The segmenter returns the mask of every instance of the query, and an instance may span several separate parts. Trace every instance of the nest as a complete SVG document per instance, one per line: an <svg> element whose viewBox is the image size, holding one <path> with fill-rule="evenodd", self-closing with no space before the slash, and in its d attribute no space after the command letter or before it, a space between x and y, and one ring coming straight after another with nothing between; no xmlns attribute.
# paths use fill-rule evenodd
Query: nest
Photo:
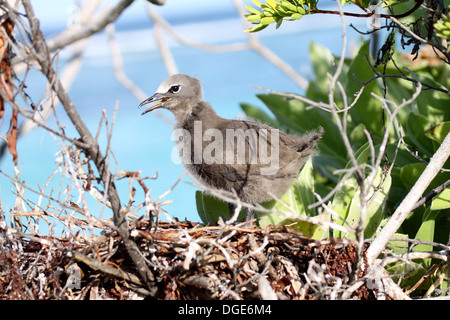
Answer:
<svg viewBox="0 0 450 320"><path fill-rule="evenodd" d="M104 231L101 236L91 237L75 236L69 239L45 236L33 236L3 231L0 249L0 299L141 299L145 298L185 300L190 299L287 299L302 300L335 299L348 289L357 254L355 243L338 239L317 241L302 236L297 232L286 227L274 226L264 229L251 225L230 225L208 226L190 222L160 223L156 225L147 221L134 221L130 223L131 236L140 249L154 276L154 288L150 288L141 282L136 268L129 257L118 234L112 231ZM352 292L352 297L358 299L375 299L375 291L364 285ZM364 275L364 270L358 270L358 278Z"/></svg>

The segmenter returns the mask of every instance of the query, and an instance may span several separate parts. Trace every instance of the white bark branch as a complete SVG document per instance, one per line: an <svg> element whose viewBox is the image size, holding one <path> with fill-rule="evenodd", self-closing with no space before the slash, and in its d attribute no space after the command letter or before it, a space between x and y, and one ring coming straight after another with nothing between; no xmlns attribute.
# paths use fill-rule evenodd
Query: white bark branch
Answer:
<svg viewBox="0 0 450 320"><path fill-rule="evenodd" d="M428 165L414 185L413 187L395 211L391 218L372 243L367 251L368 265L372 265L374 261L384 249L395 233L409 214L414 206L448 159L450 154L450 134L449 132L441 145L431 159Z"/></svg>

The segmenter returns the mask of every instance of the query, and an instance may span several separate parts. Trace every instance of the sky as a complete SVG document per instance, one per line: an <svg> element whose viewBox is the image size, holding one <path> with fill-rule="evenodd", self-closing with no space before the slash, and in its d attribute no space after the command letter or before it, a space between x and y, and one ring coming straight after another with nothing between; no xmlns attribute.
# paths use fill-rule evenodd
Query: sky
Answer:
<svg viewBox="0 0 450 320"><path fill-rule="evenodd" d="M160 13L170 22L177 22L188 19L199 19L215 18L236 12L231 0L221 1L189 0L187 7L185 0L168 0L166 4L162 6L152 6L154 10ZM77 9L76 1L72 0L32 0L33 7L36 15L41 21L41 26L44 32L51 32L55 30L62 30L67 24ZM134 25L148 21L148 18L144 8L145 0L137 0L126 9L126 13L119 18L119 26ZM105 4L109 3L114 4L119 1L106 1Z"/></svg>

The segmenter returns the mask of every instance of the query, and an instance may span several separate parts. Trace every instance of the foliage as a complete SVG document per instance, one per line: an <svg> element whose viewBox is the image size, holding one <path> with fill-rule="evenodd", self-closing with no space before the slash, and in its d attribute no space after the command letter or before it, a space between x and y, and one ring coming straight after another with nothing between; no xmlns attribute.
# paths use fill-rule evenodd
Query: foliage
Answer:
<svg viewBox="0 0 450 320"><path fill-rule="evenodd" d="M408 0L384 0L380 2L371 0L343 0L341 5L353 3L360 9L360 13L350 12L342 10L323 10L318 7L319 0L269 0L264 3L253 0L256 8L248 5L246 7L249 13L245 15L248 21L255 25L246 32L259 32L271 24L276 24L276 28L280 27L282 22L301 19L304 15L317 14L327 14L340 15L364 18L377 19L384 24L362 34L369 34L380 29L386 29L390 34L376 56L376 64L386 64L395 50L395 38L399 34L402 48L412 47L411 53L417 56L420 46L425 43L430 44L435 52L439 52L442 59L448 63L450 62L450 53L447 42L442 42L441 39L449 39L450 33L450 24L448 12L449 0L443 0L440 6L440 1L429 1L421 0L416 1Z"/></svg>
<svg viewBox="0 0 450 320"><path fill-rule="evenodd" d="M331 201L332 207L341 219L333 218L335 223L354 225L359 193L356 178L336 176L335 171L351 166L350 161L338 129L329 112L316 108L310 109L307 104L301 101L274 94L259 94L258 97L275 116L271 116L259 108L248 104L240 105L248 116L281 129L287 132L301 134L320 126L324 128L325 133L319 145L320 155L314 158L315 177L309 161L302 170L296 182L281 200L298 215L315 216L317 211L307 209L314 201L314 191L324 198L336 185L342 185ZM414 157L413 154L426 161L433 155L449 130L450 124L449 96L442 92L423 91L418 97L416 102L399 112L395 129L390 131L385 165L394 165L389 175L384 168L379 167L373 189L381 192L374 197L373 207L369 207L369 213L376 222L367 225L366 236L372 236L398 204L417 179L425 167L424 163ZM347 126L351 143L356 153L358 163L370 167L371 159L370 148L363 130L368 131L375 145L380 144L384 130L385 113L379 100L374 97L372 93L381 95L386 90L386 99L398 103L414 89L412 84L402 79L391 78L380 81L372 81L364 90L358 102L349 111ZM327 74L333 72L335 58L325 47L312 43L310 47L310 56L316 80L310 82L305 97L315 101L327 101L328 87ZM362 85L354 77L360 80L369 80L373 74L371 67L366 61L369 43L364 42L355 57L346 61L344 68L347 72L340 76L348 97L354 97ZM436 68L432 68L424 62L415 68L411 68L410 72L416 71L415 75L420 78L431 80L432 74L441 75L449 72L449 66L442 64ZM437 210L443 215L448 215L448 189L420 210ZM450 178L450 173L442 173L430 187L435 188ZM412 228L407 228L409 236L414 237L420 224L415 223ZM277 224L285 219L271 215L271 224ZM203 200L202 208L209 207L215 200ZM339 107L343 108L343 101L336 94L336 101ZM217 218L210 220L201 213L203 222L216 222ZM228 216L228 208L222 205L223 213L217 216ZM345 237L341 231L335 231L331 234L336 237ZM406 142L397 149L400 137ZM440 77L447 87L450 80ZM263 204L268 208L274 208L274 203ZM287 209L281 207L278 203L278 210ZM396 69L390 64L388 68ZM300 191L305 194L302 198Z"/></svg>
<svg viewBox="0 0 450 320"><path fill-rule="evenodd" d="M435 152L449 131L450 125L450 97L446 91L422 91L414 102L400 110L395 119L394 128L390 131L383 165L378 168L370 191L364 232L365 238L371 238L379 231L421 174L430 158ZM259 94L258 97L272 113L272 117L260 108L245 103L240 106L250 116L261 121L265 121L288 132L301 134L322 125L325 132L320 144L320 155L313 160L315 174L300 174L298 184L305 186L304 192L312 194L316 192L324 199L333 188L338 188L328 203L333 215L328 220L343 227L356 228L360 215L360 193L358 181L354 176L336 175L336 170L347 169L352 166L337 126L330 113L318 108L309 108L305 102L275 94ZM373 154L366 133L370 135L376 150L381 143L386 124L387 115L380 100L375 95L384 97L390 103L384 107L392 108L393 104L400 104L404 98L413 95L414 84L402 78L389 77L368 82L358 100L347 113L347 132L358 163L363 166L367 174L373 163ZM449 236L449 188L436 197L419 207L411 213L396 237L446 243ZM337 59L325 47L312 43L310 47L310 56L315 77L310 83L304 97L316 101L328 101L328 75L334 73ZM375 75L367 60L369 43L364 42L355 57L346 61L340 79L348 99L353 99L362 87L361 81L367 81ZM400 70L406 70L409 76L418 78L440 88L448 88L450 84L447 75L450 70L449 66L443 63L432 67L425 59L415 66L408 65L409 61L397 56L399 70L391 63L386 66L389 72L398 74ZM354 233L335 228L326 233L310 232L305 234L314 238L328 237L353 238ZM423 275L430 261L425 261L426 265L416 265L415 273L403 280L405 285L410 285ZM427 193L450 179L449 171L439 174L429 187ZM391 248L398 254L404 252L406 244L391 242ZM391 270L404 270L413 268L403 262L390 266ZM418 245L412 248L412 252L432 250L431 246ZM305 208L313 202L297 196L296 200ZM288 221L272 216L272 222L293 224L293 217ZM341 110L344 106L342 96L335 94L335 101ZM314 217L306 208L297 213ZM445 167L450 169L450 160ZM327 214L322 212L321 219ZM400 69L407 66L411 69Z"/></svg>
<svg viewBox="0 0 450 320"><path fill-rule="evenodd" d="M434 29L435 28L437 32L436 35L441 38L446 39L450 39L450 14L446 14L448 15L443 15L441 19L437 21L434 25Z"/></svg>
<svg viewBox="0 0 450 320"><path fill-rule="evenodd" d="M255 26L245 31L256 32L263 30L270 24L276 24L276 28L280 27L283 21L292 21L301 19L303 16L311 14L340 14L340 11L323 10L318 7L319 0L267 0L265 4L257 0L252 0L255 6L246 5L246 9L250 12L244 16ZM350 12L343 11L343 14L348 16L369 18L376 14L382 18L402 18L407 17L412 18L414 14L416 22L421 21L430 20L432 25L437 20L436 15L440 13L443 9L437 7L438 1L428 3L428 10L426 15L419 9L425 0L414 1L410 0L384 0L380 2L372 0L342 0L341 5L354 3L361 11L360 13ZM449 30L448 16L443 15L441 19L435 25L439 36L445 39L448 35L445 30ZM389 10L390 14L379 14L373 9L380 7ZM423 23L423 27L428 28L427 23Z"/></svg>
<svg viewBox="0 0 450 320"><path fill-rule="evenodd" d="M215 225L217 224L220 218L227 220L231 219L229 207L227 203L205 192L198 190L195 195L196 199L196 205L199 216L203 223L207 224L209 223ZM246 210L242 209L239 215L238 220L242 220L245 215L245 211Z"/></svg>
<svg viewBox="0 0 450 320"><path fill-rule="evenodd" d="M364 239L375 238L416 182L450 130L450 59L447 41L450 23L446 11L433 2L422 8L423 1L384 1L380 4L389 10L389 14L380 14L385 20L384 28L390 31L384 43L373 59L369 53L369 41L363 42L355 56L345 60L337 79L338 87L330 91L330 75L335 74L340 58L332 55L327 48L311 43L310 58L314 75L305 93L301 95L274 93L256 95L270 113L256 106L243 103L241 107L248 116L289 133L302 134L321 126L325 132L319 144L320 155L308 161L291 187L281 199L262 204L265 208L273 210L270 214L258 212L260 226L285 225L313 239L335 238L354 239L362 226ZM400 254L438 250L432 243L447 243L450 233L450 190L447 185L450 180L450 160L424 193L432 196L413 210L387 247L395 254ZM298 20L308 13L340 13L317 9L318 1L300 0L268 0L264 3L254 0L257 9L247 5L247 20L256 25L246 32L257 32L274 23L279 27L283 21ZM385 269L396 275L403 288L413 287L416 292L429 287L437 278L445 291L448 280L444 280L445 264L438 265L430 258L411 261L406 260L390 263ZM198 192L197 202L202 222L215 224L219 216L229 217L228 207L217 198ZM341 123L345 123L344 129L338 126L334 113L316 106L330 104L330 92ZM370 17L374 12L366 10L371 5L370 1L347 1L355 4L364 11L361 17ZM343 135L347 137L356 160L351 160ZM403 50L410 47L412 56L398 53L398 39ZM362 170L362 176L354 173L355 162ZM423 89L415 96L418 83ZM433 276L425 276L431 270L435 271ZM396 19L404 19L402 24ZM413 286L421 280L421 285ZM344 12L344 15L357 15ZM318 199L323 201L317 205Z"/></svg>
<svg viewBox="0 0 450 320"><path fill-rule="evenodd" d="M262 30L268 26L269 24L276 23L276 27L279 28L283 20L290 20L288 21L298 20L313 9L316 9L317 0L279 0L278 2L273 0L267 0L266 5L256 0L253 1L255 5L263 11L260 11L248 5L245 6L250 13L245 15L248 21L258 25L245 31L250 32L254 32Z"/></svg>
<svg viewBox="0 0 450 320"><path fill-rule="evenodd" d="M257 25L245 31L250 32L257 32L263 30L269 25L275 23L277 28L279 28L283 21L292 21L301 19L305 15L319 13L325 13L340 14L336 11L322 10L318 8L319 0L267 0L265 4L257 0L252 0L256 8L246 4L246 8L249 12L245 16L249 22ZM354 13L348 14L353 16L370 17L372 14L372 10L369 10L370 6L377 3L373 0L356 0L342 0L342 6L346 3L353 3L361 9L362 9L363 13L359 15ZM384 0L383 3L385 7L392 7L402 2Z"/></svg>

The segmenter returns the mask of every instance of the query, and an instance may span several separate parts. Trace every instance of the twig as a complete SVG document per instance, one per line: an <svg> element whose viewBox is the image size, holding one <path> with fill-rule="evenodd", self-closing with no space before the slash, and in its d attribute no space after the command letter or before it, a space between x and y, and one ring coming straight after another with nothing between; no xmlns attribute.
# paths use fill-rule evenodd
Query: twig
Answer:
<svg viewBox="0 0 450 320"><path fill-rule="evenodd" d="M376 10L370 11L355 2L356 5L367 14L354 13L350 12L342 12L341 10L337 11L331 10L325 10L319 9L311 10L310 14L327 14L340 15L354 17L365 18L369 18L376 14ZM416 11L423 4L424 0L418 0L412 8L403 13L399 14L377 14L377 16L381 18L398 19L406 17L410 15Z"/></svg>
<svg viewBox="0 0 450 320"><path fill-rule="evenodd" d="M60 78L63 85L66 90L69 90L73 82L80 70L83 63L82 54L89 43L89 38L85 38L73 45L73 51L71 56L69 59L67 64L61 72ZM43 103L42 107L35 111L32 119L29 118L20 128L19 134L25 134L41 126L36 120L39 118L39 121L45 122L51 113L57 106L59 102L57 98L52 97L56 95L52 92L48 93L50 97ZM86 2L81 8L80 13L81 17L80 20L82 24L86 24L90 22L94 11L100 3L100 0Z"/></svg>
<svg viewBox="0 0 450 320"><path fill-rule="evenodd" d="M424 197L417 202L411 210L411 212L415 211L417 209L425 203L429 201L446 189L449 185L450 187L450 179L449 179L441 185L432 190Z"/></svg>
<svg viewBox="0 0 450 320"><path fill-rule="evenodd" d="M113 64L114 73L116 77L123 86L127 89L140 101L141 101L147 98L147 95L134 83L127 77L123 70L123 63L121 55L119 46L115 37L115 28L113 23L106 25L105 29L112 58Z"/></svg>
<svg viewBox="0 0 450 320"><path fill-rule="evenodd" d="M106 264L102 263L95 259L89 257L77 251L70 251L66 254L69 258L73 258L77 261L81 262L85 264L92 269L98 271L129 281L139 286L143 285L139 278L134 275Z"/></svg>
<svg viewBox="0 0 450 320"><path fill-rule="evenodd" d="M166 28L171 30L172 34L176 35L175 31L172 29L170 25L151 9L149 4L145 3L147 15L154 21L154 31L153 29L156 44L160 52L165 65L166 69L169 75L178 73L178 68L175 60L166 41L163 36L163 29Z"/></svg>
<svg viewBox="0 0 450 320"><path fill-rule="evenodd" d="M355 80L364 85L368 85L371 82L377 79L382 78L396 78L405 80L422 86L427 89L430 89L442 92L446 94L450 95L450 90L445 88L429 84L421 81L416 77L411 78L406 76L404 72L396 65L394 60L392 60L395 67L400 73L400 75L392 74L382 74L376 70L374 66L370 62L368 57L366 54L366 59L369 65L375 76L365 81L362 81L355 77L354 76ZM412 73L407 67L403 68L410 73Z"/></svg>

